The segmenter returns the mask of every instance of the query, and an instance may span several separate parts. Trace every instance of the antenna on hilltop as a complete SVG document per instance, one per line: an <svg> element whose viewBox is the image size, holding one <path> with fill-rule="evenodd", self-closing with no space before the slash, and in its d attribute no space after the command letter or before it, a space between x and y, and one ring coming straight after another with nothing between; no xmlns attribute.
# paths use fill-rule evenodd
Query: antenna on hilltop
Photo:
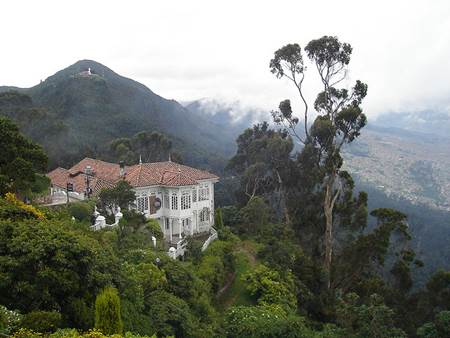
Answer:
<svg viewBox="0 0 450 338"><path fill-rule="evenodd" d="M169 151L169 156L168 161L171 162L171 153Z"/></svg>
<svg viewBox="0 0 450 338"><path fill-rule="evenodd" d="M139 164L142 164L142 160L141 153L139 159Z"/></svg>

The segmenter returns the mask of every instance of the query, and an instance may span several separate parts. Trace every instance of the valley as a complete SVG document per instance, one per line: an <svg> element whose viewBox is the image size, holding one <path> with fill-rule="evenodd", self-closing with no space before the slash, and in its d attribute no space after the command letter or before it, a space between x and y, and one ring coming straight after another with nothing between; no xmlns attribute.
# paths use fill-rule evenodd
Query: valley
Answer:
<svg viewBox="0 0 450 338"><path fill-rule="evenodd" d="M371 185L382 191L388 196L405 199L417 204L424 204L432 208L450 211L450 153L449 140L442 137L397 129L390 129L377 126L373 127L369 125L361 134L360 138L345 151L345 166L353 175L357 175L361 181Z"/></svg>

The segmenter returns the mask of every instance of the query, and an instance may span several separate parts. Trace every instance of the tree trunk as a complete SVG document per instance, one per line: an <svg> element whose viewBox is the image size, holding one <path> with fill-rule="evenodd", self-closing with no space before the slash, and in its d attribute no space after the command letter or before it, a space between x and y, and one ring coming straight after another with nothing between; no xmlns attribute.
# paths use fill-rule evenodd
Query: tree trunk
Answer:
<svg viewBox="0 0 450 338"><path fill-rule="evenodd" d="M329 178L327 181L325 197L324 202L324 211L326 223L325 236L325 253L324 268L327 275L327 288L329 289L331 285L331 275L332 251L333 237L332 233L333 227L333 205L334 207L333 198L333 179Z"/></svg>

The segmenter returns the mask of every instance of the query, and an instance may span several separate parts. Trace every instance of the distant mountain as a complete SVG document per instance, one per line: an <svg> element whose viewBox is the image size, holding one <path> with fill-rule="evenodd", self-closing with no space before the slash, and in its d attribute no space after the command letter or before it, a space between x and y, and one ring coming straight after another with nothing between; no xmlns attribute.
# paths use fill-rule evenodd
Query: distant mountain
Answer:
<svg viewBox="0 0 450 338"><path fill-rule="evenodd" d="M107 148L111 140L121 137L129 137L141 131L154 130L165 133L174 140L175 145L188 161L207 163L205 156L228 157L234 152L234 140L230 137L227 129L201 114L187 109L174 100L168 100L158 95L142 84L119 75L107 67L97 62L89 60L82 60L58 72L39 84L31 88L0 87L0 91L16 90L31 97L35 106L44 107L55 114L66 127L64 142L67 152L79 153L86 149L97 154Z"/></svg>
<svg viewBox="0 0 450 338"><path fill-rule="evenodd" d="M443 111L425 110L427 111L411 112L406 112L386 113L379 116L377 118L374 122L378 125L384 127L394 128L417 132L425 133L450 138L450 111Z"/></svg>

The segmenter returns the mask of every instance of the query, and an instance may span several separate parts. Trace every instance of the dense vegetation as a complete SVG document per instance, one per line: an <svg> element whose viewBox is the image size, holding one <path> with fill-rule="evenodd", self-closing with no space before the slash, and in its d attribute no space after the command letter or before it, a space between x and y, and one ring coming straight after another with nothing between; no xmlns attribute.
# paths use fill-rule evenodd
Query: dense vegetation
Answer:
<svg viewBox="0 0 450 338"><path fill-rule="evenodd" d="M159 227L139 214L124 207L135 198L128 184L121 184L100 194L98 201L89 201L54 209L36 207L21 201L44 166L46 159L40 147L19 133L18 128L8 119L1 119L0 134L12 135L2 139L1 150L23 159L20 171L29 174L21 177L5 163L0 169L4 184L0 199L0 332L17 337L121 337L149 336L166 337L352 337L356 338L405 337L444 338L450 335L450 272L440 271L429 278L421 288L413 289L412 274L424 266L412 249L407 214L380 206L369 213L370 195L363 191L355 192L352 176L342 169L341 147L357 138L366 122L360 106L368 88L358 81L351 90L333 87L341 82L332 80L350 63L351 47L331 36L309 42L305 49L307 57L315 64L324 85L314 105L318 115L311 125L307 124L308 104L301 120L294 115L289 100L283 100L272 116L283 128L275 129L265 122L244 131L237 139L237 152L227 166L236 179L235 203L217 210L214 221L220 237L202 253L200 239L190 238L187 254L182 261L169 258ZM172 145L163 134L145 132L131 135L110 144L110 150L128 162L138 153L144 156L163 156ZM271 71L279 77L289 77L298 90L302 101L302 83L305 72L302 48L296 44L278 49L271 63ZM123 207L124 216L119 226L96 231L90 230L90 218L95 202L106 211L116 204ZM297 133L296 125L303 125L305 132ZM294 141L299 141L304 145L294 150ZM151 236L157 237L157 246L153 245Z"/></svg>

